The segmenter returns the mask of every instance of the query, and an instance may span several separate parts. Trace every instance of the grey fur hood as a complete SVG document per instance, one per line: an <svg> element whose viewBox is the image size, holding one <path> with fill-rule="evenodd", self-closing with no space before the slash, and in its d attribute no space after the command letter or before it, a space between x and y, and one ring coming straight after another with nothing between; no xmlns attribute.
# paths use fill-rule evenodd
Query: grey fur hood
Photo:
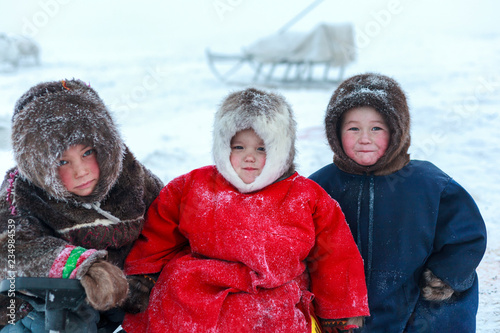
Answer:
<svg viewBox="0 0 500 333"><path fill-rule="evenodd" d="M117 180L122 168L122 163L125 147L115 126L108 110L96 92L90 86L79 80L72 80L41 83L28 90L16 103L12 123L12 140L14 156L19 169L20 176L44 190L52 197L58 200L87 203L92 202L101 202ZM63 152L71 145L82 144L96 149L100 173L99 183L90 196L82 197L70 193L63 185L58 174L58 160Z"/></svg>
<svg viewBox="0 0 500 333"><path fill-rule="evenodd" d="M215 116L213 132L213 157L217 168L224 178L243 193L247 193L259 190L282 178L286 178L294 172L295 141L296 135L296 124L291 107L281 95L262 91L252 88L229 94L223 101ZM245 184L239 177L230 163L231 148L230 143L232 138L237 132L246 129L253 129L261 138L264 142L266 150L266 162L261 174L250 184Z"/></svg>
<svg viewBox="0 0 500 333"><path fill-rule="evenodd" d="M408 152L411 140L410 135L410 115L406 96L398 83L393 79L383 75L374 73L368 73L351 77L342 82L332 95L326 112L325 121L326 136L334 154L334 163L342 170L349 173L360 174L388 175L404 167L410 160ZM367 106L372 107L382 115L390 129L391 135L388 147L384 155L373 166L363 166L356 163L346 155L343 149L340 134L343 115L352 108Z"/></svg>

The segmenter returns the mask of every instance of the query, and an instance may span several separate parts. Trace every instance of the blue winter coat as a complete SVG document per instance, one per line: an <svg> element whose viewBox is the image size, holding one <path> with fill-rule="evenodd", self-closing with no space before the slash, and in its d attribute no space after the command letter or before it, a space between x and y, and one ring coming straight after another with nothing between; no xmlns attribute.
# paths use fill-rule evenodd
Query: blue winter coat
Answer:
<svg viewBox="0 0 500 333"><path fill-rule="evenodd" d="M341 206L364 260L371 317L367 318L363 332L475 332L475 320L478 304L478 287L476 269L486 249L486 232L484 222L472 197L455 181L430 162L413 160L401 169L387 176L356 175L343 172L334 164L327 165L309 177L320 184ZM448 302L427 302L420 297L419 281L425 268L429 268L435 275L448 284L457 292Z"/></svg>

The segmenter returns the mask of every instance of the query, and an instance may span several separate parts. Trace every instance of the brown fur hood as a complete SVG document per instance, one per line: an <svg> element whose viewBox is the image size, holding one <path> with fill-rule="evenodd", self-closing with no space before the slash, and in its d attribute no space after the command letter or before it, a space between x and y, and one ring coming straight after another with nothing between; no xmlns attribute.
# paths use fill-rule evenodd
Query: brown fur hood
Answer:
<svg viewBox="0 0 500 333"><path fill-rule="evenodd" d="M16 103L12 123L12 140L14 156L22 178L45 190L51 197L62 201L87 202L98 202L103 199L115 183L121 171L125 147L115 126L108 110L96 92L90 86L79 80L72 80L41 83L28 90ZM86 197L80 197L67 191L60 179L57 170L58 160L63 152L71 145L82 144L96 148L100 174L99 182L92 194Z"/></svg>
<svg viewBox="0 0 500 333"><path fill-rule="evenodd" d="M213 135L213 156L217 168L224 178L237 188L242 194L259 190L282 178L286 178L294 172L295 141L296 135L296 124L291 106L287 103L283 96L273 93L266 92L252 88L232 93L225 98L215 116ZM245 184L235 172L230 162L230 155L231 151L230 142L233 136L239 131L252 128L263 140L266 148L266 162L261 174L250 184Z"/></svg>
<svg viewBox="0 0 500 333"><path fill-rule="evenodd" d="M334 153L334 163L342 170L349 173L361 174L388 175L402 168L408 163L410 158L408 152L410 144L410 116L406 96L398 83L391 78L380 74L368 73L354 76L341 83L332 96L327 109L325 119L325 128L328 141ZM340 132L343 115L354 107L370 106L377 110L385 119L391 131L390 141L386 152L373 166L361 166L348 157L343 150L340 137Z"/></svg>

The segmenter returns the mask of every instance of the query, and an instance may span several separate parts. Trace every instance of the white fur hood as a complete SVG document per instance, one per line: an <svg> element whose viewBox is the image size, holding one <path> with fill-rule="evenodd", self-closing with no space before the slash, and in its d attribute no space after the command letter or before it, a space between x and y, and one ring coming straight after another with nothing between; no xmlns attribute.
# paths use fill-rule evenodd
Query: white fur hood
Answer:
<svg viewBox="0 0 500 333"><path fill-rule="evenodd" d="M290 106L281 95L251 88L244 90L232 93L225 98L215 116L213 136L213 155L216 166L225 179L243 193L247 193L259 190L273 183L281 177L289 175L295 171L293 163L295 154L296 123ZM257 177L253 183L247 184L240 179L230 162L231 149L230 144L232 138L237 132L246 129L252 129L263 139L266 149L266 162L261 174Z"/></svg>

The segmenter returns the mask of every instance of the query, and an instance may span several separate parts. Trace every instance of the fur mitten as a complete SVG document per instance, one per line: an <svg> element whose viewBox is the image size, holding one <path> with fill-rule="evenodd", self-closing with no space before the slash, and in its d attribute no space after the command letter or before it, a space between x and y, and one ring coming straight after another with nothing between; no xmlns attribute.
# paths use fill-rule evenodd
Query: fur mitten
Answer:
<svg viewBox="0 0 500 333"><path fill-rule="evenodd" d="M129 292L127 298L121 308L126 312L131 313L137 313L144 312L148 306L150 293L155 283L156 276L137 275L132 275L127 277L127 279L129 286Z"/></svg>
<svg viewBox="0 0 500 333"><path fill-rule="evenodd" d="M98 260L92 264L86 273L81 279L81 283L86 292L88 303L97 310L101 311L105 311L120 305L126 298L128 290L128 283L122 270L108 262L102 260Z"/></svg>
<svg viewBox="0 0 500 333"><path fill-rule="evenodd" d="M421 287L421 292L424 299L431 301L443 301L449 299L453 295L454 291L452 288L436 276L428 269L426 269L423 274L422 278Z"/></svg>

